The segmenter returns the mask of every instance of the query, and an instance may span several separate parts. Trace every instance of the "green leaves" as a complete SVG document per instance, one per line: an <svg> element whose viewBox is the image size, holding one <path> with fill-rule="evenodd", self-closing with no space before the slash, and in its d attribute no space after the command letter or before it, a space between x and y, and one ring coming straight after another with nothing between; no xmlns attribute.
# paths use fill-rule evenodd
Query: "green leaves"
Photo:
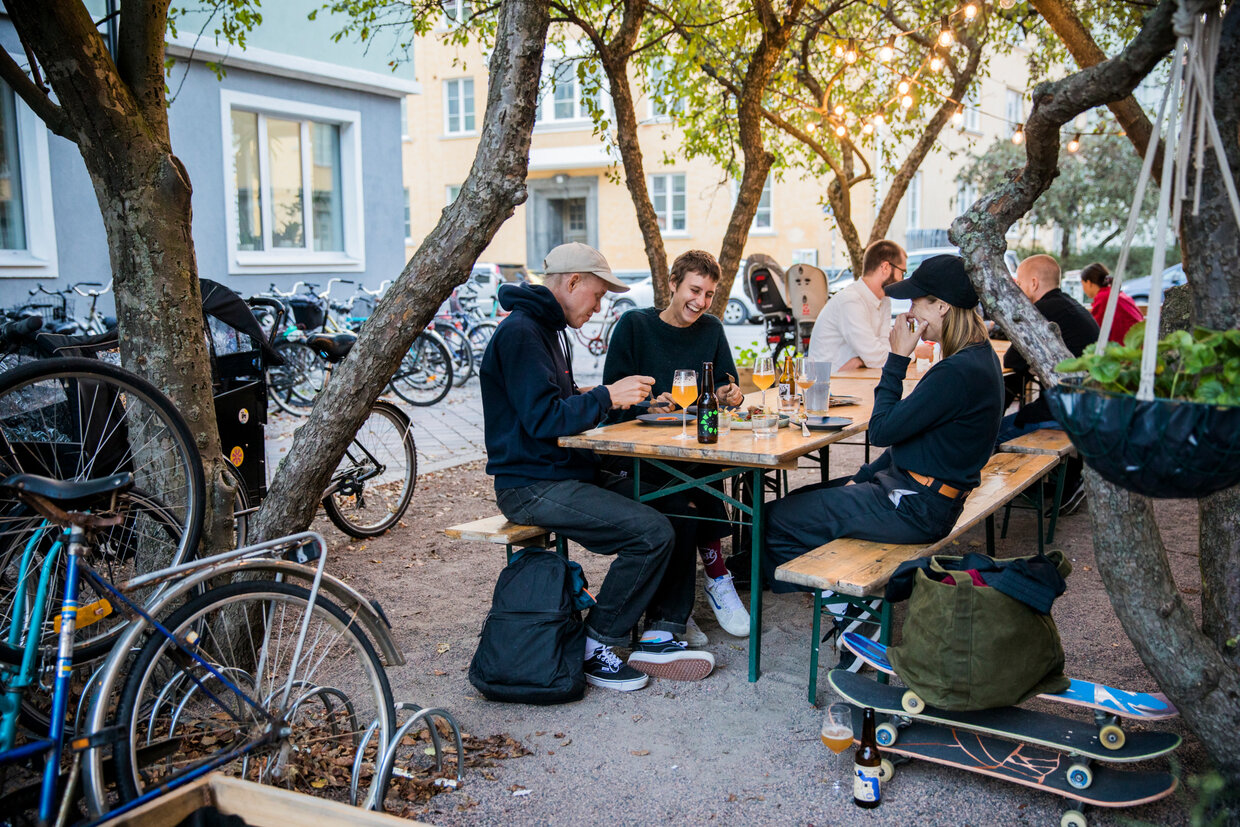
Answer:
<svg viewBox="0 0 1240 827"><path fill-rule="evenodd" d="M1158 343L1154 390L1156 396L1219 405L1240 405L1240 330L1215 331L1199 327L1192 331L1175 331ZM1123 346L1110 342L1100 356L1090 350L1081 357L1063 360L1055 367L1059 373L1087 373L1086 384L1117 393L1135 394L1139 386L1145 324L1140 322L1127 333Z"/></svg>

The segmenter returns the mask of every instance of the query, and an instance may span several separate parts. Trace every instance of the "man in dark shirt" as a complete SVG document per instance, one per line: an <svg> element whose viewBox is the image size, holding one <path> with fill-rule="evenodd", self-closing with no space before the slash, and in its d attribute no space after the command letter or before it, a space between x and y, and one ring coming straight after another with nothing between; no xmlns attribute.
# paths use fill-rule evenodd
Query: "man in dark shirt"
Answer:
<svg viewBox="0 0 1240 827"><path fill-rule="evenodd" d="M1086 348L1096 343L1100 330L1090 311L1059 288L1061 275L1060 267L1054 258L1048 255L1035 255L1023 260L1017 270L1016 283L1047 321L1057 326L1066 346L1073 356L1080 356ZM1026 433L1045 428L1060 428L1043 395L1003 419L997 441L997 445ZM1016 348L1012 346L1005 355L1004 367L1013 370L1013 374L1005 378L1009 402L1019 394L1031 376L1026 360ZM1069 464L1069 477L1061 513L1070 514L1081 504L1084 490L1080 480L1080 467L1078 461Z"/></svg>
<svg viewBox="0 0 1240 827"><path fill-rule="evenodd" d="M713 657L708 652L689 652L672 635L684 632L687 613L680 605L681 584L664 575L675 539L669 520L652 507L633 501L633 482L600 470L595 453L561 447L557 439L598 426L611 409L628 407L647 398L655 379L649 376L628 376L584 391L576 386L563 332L567 326L579 328L600 310L601 299L608 291L623 292L629 288L613 275L603 255L585 244L571 243L554 248L544 260L544 284L502 285L497 297L501 306L512 313L499 325L485 353L480 374L488 473L494 477L497 504L506 517L515 523L542 526L583 545L589 551L615 557L586 621L585 673L590 685L624 691L643 688L650 675L680 680L703 679L714 667ZM626 664L610 648L624 643L645 611L649 628Z"/></svg>

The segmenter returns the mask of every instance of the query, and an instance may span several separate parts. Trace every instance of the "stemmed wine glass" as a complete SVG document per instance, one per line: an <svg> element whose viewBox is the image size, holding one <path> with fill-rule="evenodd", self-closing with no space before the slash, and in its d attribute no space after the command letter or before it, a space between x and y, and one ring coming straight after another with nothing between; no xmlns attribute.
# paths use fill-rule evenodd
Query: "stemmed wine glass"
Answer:
<svg viewBox="0 0 1240 827"><path fill-rule="evenodd" d="M756 387L762 391L762 407L767 410L766 391L771 387L775 380L774 364L772 356L760 356L755 358L753 370L753 381Z"/></svg>
<svg viewBox="0 0 1240 827"><path fill-rule="evenodd" d="M854 737L852 722L852 710L847 704L841 703L831 704L824 718L821 730L821 739L825 745L838 755L852 745Z"/></svg>
<svg viewBox="0 0 1240 827"><path fill-rule="evenodd" d="M682 418L682 434L674 438L685 440L690 438L686 431L688 415L687 408L696 401L698 394L696 370L680 369L675 371L673 383L672 394L673 399L684 411Z"/></svg>
<svg viewBox="0 0 1240 827"><path fill-rule="evenodd" d="M802 355L796 359L794 381L800 395L801 418L804 419L809 415L805 401L806 391L814 385L816 380L811 370L808 358Z"/></svg>

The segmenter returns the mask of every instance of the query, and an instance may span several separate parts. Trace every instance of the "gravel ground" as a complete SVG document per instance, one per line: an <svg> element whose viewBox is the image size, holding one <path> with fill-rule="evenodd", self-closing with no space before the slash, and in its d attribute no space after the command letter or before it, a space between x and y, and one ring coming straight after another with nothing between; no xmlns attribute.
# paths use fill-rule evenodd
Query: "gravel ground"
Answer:
<svg viewBox="0 0 1240 827"><path fill-rule="evenodd" d="M325 519L317 523L333 548L328 567L383 604L408 663L389 669L395 698L448 709L468 733L484 737L507 732L532 753L468 771L462 789L405 812L431 824L705 823L722 820L738 824L1056 824L1067 803L1054 795L923 762L904 764L884 791L881 809L864 811L851 805L851 750L838 758L823 747L817 734L823 712L805 702L811 612L809 595L766 596L762 679L747 683L747 642L724 634L701 599L695 616L710 638L718 669L698 684L653 680L642 692L622 693L590 688L580 702L550 707L497 704L481 699L465 675L504 557L500 546L446 540L440 528L496 513L490 481L479 462L421 476L412 506L401 527L371 542L346 541ZM1134 690L1157 690L1119 625L1095 569L1088 516L1084 509L1062 520L1055 544L1073 561L1075 571L1055 611L1071 675ZM1193 502L1163 501L1157 508L1178 584L1191 606L1199 603L1196 508ZM1088 810L1091 824L1187 824L1192 801L1183 785L1170 799L1129 810ZM1159 724L1186 737L1170 766L1185 777L1205 770L1204 751L1178 720ZM1037 545L1032 515L1014 513L1008 539L999 541L1000 556L1031 552ZM593 584L601 582L608 560L573 548ZM860 448L841 447L832 452L833 469L840 473L861 463ZM1086 714L1050 702L1033 702L1044 709L1085 720ZM834 701L824 678L831 656L825 652L818 704ZM962 540L959 552L985 544L981 528ZM797 471L792 483L811 482L817 471ZM1169 761L1161 758L1136 767L1165 770Z"/></svg>

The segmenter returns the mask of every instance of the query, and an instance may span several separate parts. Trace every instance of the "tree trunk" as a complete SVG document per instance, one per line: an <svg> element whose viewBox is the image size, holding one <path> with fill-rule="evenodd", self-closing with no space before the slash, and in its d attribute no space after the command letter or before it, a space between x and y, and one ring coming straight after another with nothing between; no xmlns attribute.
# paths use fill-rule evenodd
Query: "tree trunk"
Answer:
<svg viewBox="0 0 1240 827"><path fill-rule="evenodd" d="M123 365L150 380L170 397L195 434L207 473L208 509L203 541L211 551L231 548L232 487L223 470L191 228L191 186L185 168L172 153L169 138L163 71L167 2L125 5L116 64L84 6L75 0L6 0L6 7L21 40L35 54L60 105L53 104L23 76L14 78L7 63L0 72L55 132L77 143L93 184L106 229L113 273Z"/></svg>
<svg viewBox="0 0 1240 827"><path fill-rule="evenodd" d="M413 342L454 287L465 282L471 266L503 223L526 198L525 184L544 43L550 16L547 4L538 0L504 0L500 8L495 47L490 57L487 106L475 161L456 201L448 208L368 319L355 346L319 396L307 422L296 432L291 449L281 462L251 533L254 540L276 537L308 526L320 497L348 443Z"/></svg>

